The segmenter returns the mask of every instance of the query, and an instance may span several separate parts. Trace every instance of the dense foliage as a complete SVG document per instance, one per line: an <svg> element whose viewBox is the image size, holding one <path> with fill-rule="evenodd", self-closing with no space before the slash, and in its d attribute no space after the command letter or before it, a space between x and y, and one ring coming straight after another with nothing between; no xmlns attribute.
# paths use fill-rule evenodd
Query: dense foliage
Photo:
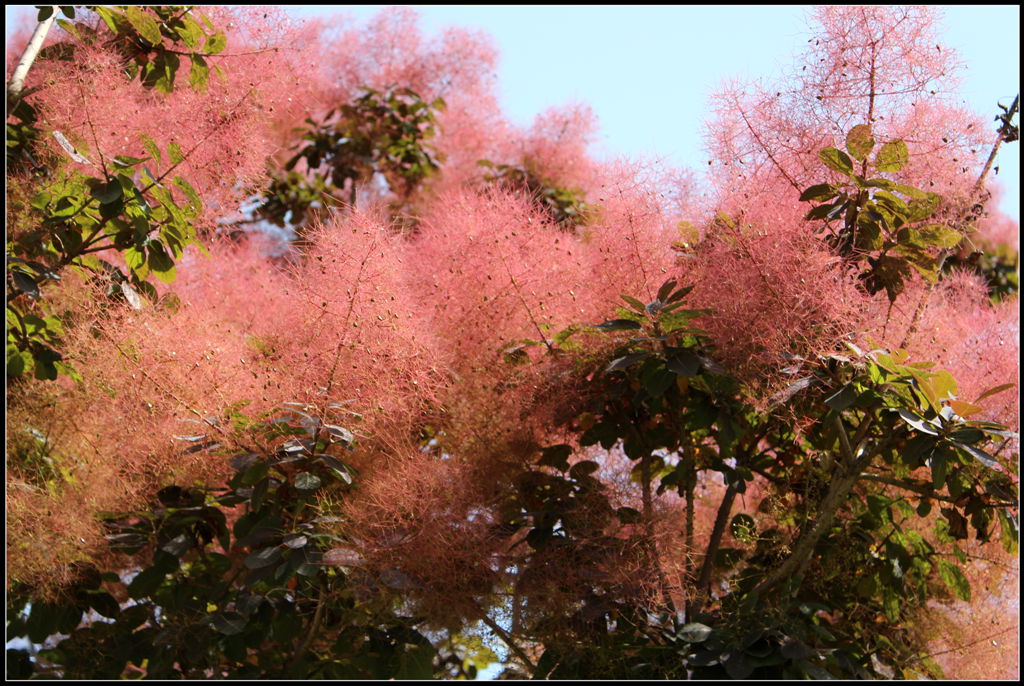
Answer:
<svg viewBox="0 0 1024 686"><path fill-rule="evenodd" d="M493 52L480 36L456 29L424 41L409 10L389 9L364 28L294 22L272 8L40 7L36 38L9 48L7 155L7 669L12 678L471 678L497 662L507 678L884 678L1011 676L1017 654L998 643L1013 629L1019 504L1017 226L993 207L990 171L1000 146L1017 140L1016 99L988 128L944 94L956 62L934 37L928 8L834 7L814 11L815 38L794 75L774 85L722 88L707 135L713 159L707 178L587 155L591 121L585 109L552 110L522 131L504 121L492 93Z"/></svg>

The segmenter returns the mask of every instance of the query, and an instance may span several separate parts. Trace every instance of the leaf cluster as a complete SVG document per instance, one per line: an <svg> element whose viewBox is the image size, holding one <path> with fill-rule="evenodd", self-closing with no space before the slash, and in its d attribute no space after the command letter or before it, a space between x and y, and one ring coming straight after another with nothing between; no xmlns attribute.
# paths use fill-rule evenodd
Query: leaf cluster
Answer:
<svg viewBox="0 0 1024 686"><path fill-rule="evenodd" d="M7 374L14 379L33 367L38 378L55 379L59 371L70 373L61 363L58 343L62 334L59 317L33 313L42 306L43 286L49 281L57 281L66 267L107 284L107 296L140 309L143 296L155 301L158 293L147 280L150 274L169 284L175 277L175 264L189 244L200 245L194 223L202 211L202 200L186 179L172 173L186 158L178 144L171 142L166 150L167 158L145 133L141 138L150 156L145 158L118 156L104 161L100 176L90 176L67 169L39 191L29 202L38 223L36 229L13 235L7 244L8 280L7 319ZM93 254L112 249L121 252L127 264L128 273ZM81 156L61 135L58 139L72 150L70 154ZM164 171L156 175L149 164Z"/></svg>
<svg viewBox="0 0 1024 686"><path fill-rule="evenodd" d="M357 593L353 585L361 560L359 553L332 533L333 518L321 514L321 501L345 496L357 474L343 459L355 438L347 428L325 422L315 408L297 404L282 408L286 414L268 422L249 422L248 434L276 446L271 452L235 452L229 459L235 474L222 490L174 486L164 487L148 510L104 515L111 549L140 559L142 567L132 573L99 572L91 566L61 602L27 602L24 596L8 601L8 637L25 636L31 643L51 645L29 660L26 650L8 649L8 664L17 666L12 676L48 675L69 678L205 678L225 676L259 678L430 678L434 673L435 648L410 620L395 613L386 595ZM186 453L205 452L213 459L224 449L210 433L178 436ZM46 640L59 632L67 637Z"/></svg>
<svg viewBox="0 0 1024 686"><path fill-rule="evenodd" d="M872 294L884 289L891 302L903 291L905 282L915 270L931 282L937 280L945 253L937 254L936 250L949 250L964 238L959 231L944 225L926 222L941 205L941 196L878 176L867 178L867 170L872 167L877 174L899 172L909 161L907 146L902 140L893 140L882 145L872 158L876 142L868 124L854 126L847 135L846 152L832 147L822 149L818 158L830 169L845 177L841 182L812 185L802 193L799 200L818 204L805 215L807 220L822 220L821 232L828 232L828 242L848 263L867 263L860 274L864 288Z"/></svg>
<svg viewBox="0 0 1024 686"><path fill-rule="evenodd" d="M348 185L350 206L355 204L357 184L367 183L377 174L382 175L394 192L407 199L421 183L439 170L443 158L430 142L439 134L437 114L444 111L445 103L440 97L428 102L411 89L394 87L381 91L364 87L361 96L328 112L321 123L308 118L299 149L284 165L284 174L272 173L270 187L263 191L257 215L278 225L301 225L310 209L322 204L340 204L339 193ZM300 175L293 170L303 160L308 172Z"/></svg>

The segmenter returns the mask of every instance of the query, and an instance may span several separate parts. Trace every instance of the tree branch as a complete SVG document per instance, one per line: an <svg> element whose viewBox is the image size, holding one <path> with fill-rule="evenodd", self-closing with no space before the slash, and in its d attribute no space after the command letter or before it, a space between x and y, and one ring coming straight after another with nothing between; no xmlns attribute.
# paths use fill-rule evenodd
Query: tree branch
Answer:
<svg viewBox="0 0 1024 686"><path fill-rule="evenodd" d="M17 65L7 86L7 115L11 113L23 97L24 82L28 72L42 47L49 30L57 15L58 10L57 6L52 6L52 12L50 17L38 23Z"/></svg>

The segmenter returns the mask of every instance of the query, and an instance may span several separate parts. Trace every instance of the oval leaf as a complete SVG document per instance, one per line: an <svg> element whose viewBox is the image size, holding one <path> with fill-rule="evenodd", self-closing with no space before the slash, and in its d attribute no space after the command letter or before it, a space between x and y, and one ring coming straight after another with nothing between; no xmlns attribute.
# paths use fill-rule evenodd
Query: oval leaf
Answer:
<svg viewBox="0 0 1024 686"><path fill-rule="evenodd" d="M831 169L845 174L849 176L853 174L853 163L849 156L845 153L835 148L829 147L821 150L819 156L822 162Z"/></svg>
<svg viewBox="0 0 1024 686"><path fill-rule="evenodd" d="M316 491L322 483L320 478L314 474L307 472L301 472L295 475L294 486L299 492L309 493Z"/></svg>
<svg viewBox="0 0 1024 686"><path fill-rule="evenodd" d="M280 549L276 547L268 547L257 551L247 556L244 562L245 566L250 569L261 569L272 565L278 562L282 558L282 553Z"/></svg>
<svg viewBox="0 0 1024 686"><path fill-rule="evenodd" d="M901 170L910 158L906 144L901 140L894 140L883 145L878 154L876 160L876 167L878 171L885 172L896 172Z"/></svg>
<svg viewBox="0 0 1024 686"><path fill-rule="evenodd" d="M704 641L711 635L712 631L711 627L698 622L694 622L684 625L677 634L677 637L689 643L699 643Z"/></svg>
<svg viewBox="0 0 1024 686"><path fill-rule="evenodd" d="M875 144L872 134L870 125L862 124L853 127L848 134L846 140L846 147L848 151L853 157L859 161L863 161L871 151Z"/></svg>
<svg viewBox="0 0 1024 686"><path fill-rule="evenodd" d="M139 7L135 6L128 6L125 10L125 14L129 22L132 26L146 42L153 46L157 46L162 42L159 25L152 16Z"/></svg>

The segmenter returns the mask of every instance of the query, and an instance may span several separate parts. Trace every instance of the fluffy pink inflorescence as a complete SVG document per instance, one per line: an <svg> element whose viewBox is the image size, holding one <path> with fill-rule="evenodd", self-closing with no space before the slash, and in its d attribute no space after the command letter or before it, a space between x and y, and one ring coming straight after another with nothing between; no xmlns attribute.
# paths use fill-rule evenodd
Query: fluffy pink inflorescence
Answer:
<svg viewBox="0 0 1024 686"><path fill-rule="evenodd" d="M189 58L182 57L173 92L165 94L145 89L124 74L124 58L107 47L108 28L97 16L91 21L102 39L90 44L58 31L53 40L75 46L74 61L40 60L29 73L27 87L42 87L31 96L45 130L62 132L95 166L82 170L95 176L104 161L118 155L148 157L141 136L149 135L163 152L163 164L153 159L146 164L157 175L171 167L166 151L170 143L178 144L187 157L173 172L189 181L198 190L210 212L208 222L230 210L244 194L245 186L262 178L267 158L278 148L271 135L274 120L293 115L305 94L297 67L301 59L292 39L298 29L279 10L251 8L203 8L215 24L228 35L228 45L222 54L207 59L225 72L223 80L211 69L207 90L199 93L188 86Z"/></svg>
<svg viewBox="0 0 1024 686"><path fill-rule="evenodd" d="M797 195L808 186L834 179L818 158L818 151L826 145L844 149L846 135L853 126L870 122L877 145L896 138L906 141L911 161L900 172L889 175L895 180L942 194L949 205L956 206L970 199L980 166L995 137L982 120L956 106L948 95L959 67L953 52L939 43L934 32L935 10L923 6L910 8L839 6L814 10L814 35L800 60L801 69L773 83L752 85L728 84L712 99L715 115L708 128L707 141L713 160L713 182L722 196L740 192L752 199L790 187L786 192Z"/></svg>

